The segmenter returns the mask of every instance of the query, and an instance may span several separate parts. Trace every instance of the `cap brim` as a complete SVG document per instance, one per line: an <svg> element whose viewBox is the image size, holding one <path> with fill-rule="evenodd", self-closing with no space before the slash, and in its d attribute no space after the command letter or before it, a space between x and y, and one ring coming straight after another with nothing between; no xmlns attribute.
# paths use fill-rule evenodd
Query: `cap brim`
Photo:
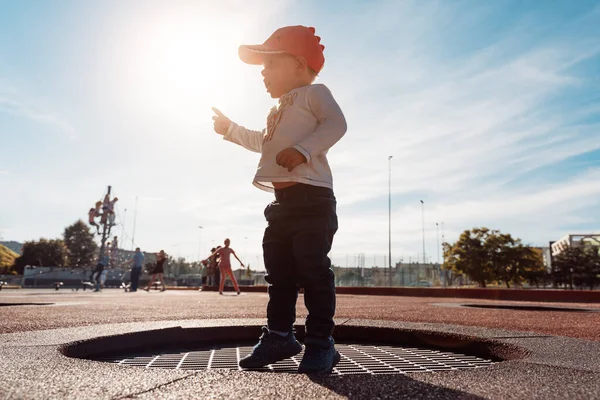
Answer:
<svg viewBox="0 0 600 400"><path fill-rule="evenodd" d="M282 54L286 52L279 50L275 50L271 49L264 45L243 45L239 47L238 52L240 59L245 63L255 65L259 65L263 63L263 59L265 55Z"/></svg>

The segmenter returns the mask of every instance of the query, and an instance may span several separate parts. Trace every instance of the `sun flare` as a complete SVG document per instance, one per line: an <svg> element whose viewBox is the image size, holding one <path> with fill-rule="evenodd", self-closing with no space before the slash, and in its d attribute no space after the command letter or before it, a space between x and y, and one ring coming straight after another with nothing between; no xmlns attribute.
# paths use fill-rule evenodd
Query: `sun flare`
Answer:
<svg viewBox="0 0 600 400"><path fill-rule="evenodd" d="M227 94L235 90L239 76L235 71L241 67L237 54L240 38L239 32L219 26L219 21L199 20L181 15L155 24L149 24L144 27L144 34L138 38L133 57L130 61L130 76L134 82L136 102L144 108L156 108L179 115L187 115L200 107L208 107L216 102L222 103Z"/></svg>

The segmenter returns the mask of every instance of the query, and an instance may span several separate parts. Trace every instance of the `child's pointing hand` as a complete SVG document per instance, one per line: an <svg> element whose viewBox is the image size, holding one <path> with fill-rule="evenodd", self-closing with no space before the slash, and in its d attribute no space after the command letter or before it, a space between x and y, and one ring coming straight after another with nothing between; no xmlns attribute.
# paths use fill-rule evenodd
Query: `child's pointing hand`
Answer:
<svg viewBox="0 0 600 400"><path fill-rule="evenodd" d="M216 115L212 117L214 124L214 129L217 134L225 135L231 123L230 119L225 116L221 111L214 107L212 107L212 110Z"/></svg>
<svg viewBox="0 0 600 400"><path fill-rule="evenodd" d="M304 155L294 148L289 147L285 149L278 153L276 157L276 161L279 166L286 168L290 172L299 165L304 163L307 161Z"/></svg>

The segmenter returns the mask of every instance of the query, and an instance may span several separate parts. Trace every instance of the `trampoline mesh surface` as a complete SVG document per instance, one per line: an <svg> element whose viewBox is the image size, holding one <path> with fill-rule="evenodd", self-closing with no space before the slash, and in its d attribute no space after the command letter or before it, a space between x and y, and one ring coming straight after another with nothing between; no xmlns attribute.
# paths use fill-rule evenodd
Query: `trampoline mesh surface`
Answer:
<svg viewBox="0 0 600 400"><path fill-rule="evenodd" d="M384 345L352 344L335 344L341 355L341 360L332 373L336 375L363 374L402 374L412 372L429 372L476 368L493 365L495 361L458 353L415 347L403 347ZM251 351L253 345L242 345L229 344L221 346L215 346L186 351L171 350L104 357L96 360L115 363L125 366L133 366L149 368L181 369L186 370L227 369L239 370L238 361ZM303 356L303 352L296 356L267 366L255 371L297 373L297 368Z"/></svg>

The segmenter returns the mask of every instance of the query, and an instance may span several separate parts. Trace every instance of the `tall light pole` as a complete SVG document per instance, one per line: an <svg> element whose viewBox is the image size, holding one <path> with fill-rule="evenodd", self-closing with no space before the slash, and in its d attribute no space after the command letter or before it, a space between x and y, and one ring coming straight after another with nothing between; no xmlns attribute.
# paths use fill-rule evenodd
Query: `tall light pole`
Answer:
<svg viewBox="0 0 600 400"><path fill-rule="evenodd" d="M119 239L120 243L121 241L122 248L126 248L124 247L125 245L125 230L126 218L127 208L125 208L123 214L122 226L121 231L121 236Z"/></svg>
<svg viewBox="0 0 600 400"><path fill-rule="evenodd" d="M444 281L445 283L445 287L449 286L448 285L448 272L447 270L443 270L445 271L445 277ZM444 229L444 223L442 220L442 246L444 242L445 244ZM446 264L445 263L444 253L442 250L442 265Z"/></svg>
<svg viewBox="0 0 600 400"><path fill-rule="evenodd" d="M439 223L436 222L436 233L437 253L437 261L436 259L438 271L440 275L440 281L443 282L442 276L441 269L439 254L440 245L439 242Z"/></svg>
<svg viewBox="0 0 600 400"><path fill-rule="evenodd" d="M138 196L136 196L135 201L134 215L133 228L132 236L131 241L131 250L133 250L135 242L136 221L137 219L137 212Z"/></svg>
<svg viewBox="0 0 600 400"><path fill-rule="evenodd" d="M444 223L442 220L442 235L441 233L442 241L442 246L444 242L445 244L444 228ZM442 264L446 263L445 262L444 256L444 252L442 252Z"/></svg>
<svg viewBox="0 0 600 400"><path fill-rule="evenodd" d="M389 155L388 160L389 173L388 192L388 229L389 227L388 236L389 252L388 256L389 270L389 286L392 286L392 266L391 243L391 159L394 157Z"/></svg>
<svg viewBox="0 0 600 400"><path fill-rule="evenodd" d="M439 223L436 222L436 230L437 248L437 262L438 266L440 265L439 248L440 250L439 235Z"/></svg>
<svg viewBox="0 0 600 400"><path fill-rule="evenodd" d="M424 202L425 201L421 200L420 201L422 205L422 231L423 251L423 264L426 264L425 243L425 232L424 213Z"/></svg>

